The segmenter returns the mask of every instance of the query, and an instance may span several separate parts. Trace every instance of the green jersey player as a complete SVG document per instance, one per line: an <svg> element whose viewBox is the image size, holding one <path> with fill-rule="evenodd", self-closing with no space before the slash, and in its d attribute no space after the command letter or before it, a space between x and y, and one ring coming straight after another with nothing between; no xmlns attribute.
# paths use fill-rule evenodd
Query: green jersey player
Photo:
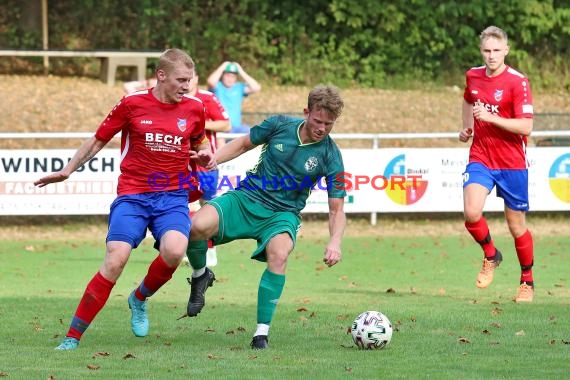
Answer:
<svg viewBox="0 0 570 380"><path fill-rule="evenodd" d="M257 312L257 328L251 343L253 349L263 349L268 347L268 330L284 286L287 260L295 245L297 232L301 224L300 214L311 191L315 189L326 189L328 195L330 240L325 248L323 260L330 268L341 260L341 241L346 223L346 217L343 209L345 192L342 180L344 167L340 150L329 135L343 108L343 101L336 87L319 85L309 92L307 107L304 111L304 119L280 115L271 117L251 129L250 133L233 140L216 152L215 157L218 163L226 162L258 146L262 146L258 163L249 171L238 187L207 203L194 215L187 254L193 269L190 296L187 311L188 316L196 316L205 305L205 290L214 283L215 277L212 271L206 267L207 240L212 239L217 246L238 239L255 239L258 243L251 257L268 264L259 282Z"/></svg>

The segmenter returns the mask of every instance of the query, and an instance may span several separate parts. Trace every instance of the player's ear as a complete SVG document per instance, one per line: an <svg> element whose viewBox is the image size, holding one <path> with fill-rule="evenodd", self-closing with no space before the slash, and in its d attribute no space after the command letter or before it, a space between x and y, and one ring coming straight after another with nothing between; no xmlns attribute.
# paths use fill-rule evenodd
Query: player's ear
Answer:
<svg viewBox="0 0 570 380"><path fill-rule="evenodd" d="M166 76L165 70L159 69L156 71L157 79L159 82L163 82L165 80Z"/></svg>
<svg viewBox="0 0 570 380"><path fill-rule="evenodd" d="M507 44L505 52L505 56L507 56L510 50L510 46L508 45Z"/></svg>

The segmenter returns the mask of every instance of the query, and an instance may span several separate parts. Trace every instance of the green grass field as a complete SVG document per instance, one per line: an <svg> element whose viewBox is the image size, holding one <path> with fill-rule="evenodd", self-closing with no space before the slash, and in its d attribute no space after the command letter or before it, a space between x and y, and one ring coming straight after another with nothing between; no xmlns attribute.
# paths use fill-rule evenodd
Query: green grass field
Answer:
<svg viewBox="0 0 570 380"><path fill-rule="evenodd" d="M475 289L474 281L481 262L479 248L466 236L414 237L412 232L409 237L370 236L345 238L343 262L332 268L326 268L321 261L325 237L301 237L289 263L286 286L270 332L270 350L252 351L248 346L254 329L257 285L264 266L249 259L252 242L233 243L219 248L219 264L214 269L219 281L207 292L207 306L197 318L177 320L187 305L189 268L181 267L170 282L151 298L149 306L151 333L147 338L136 338L131 334L126 298L142 277L155 254L148 241L133 253L106 306L85 334L78 349L67 353L54 350L66 332L71 317L87 282L97 270L102 260L104 235L88 235L79 239L0 240L0 376L10 379L179 379L195 377L201 379L425 379L564 379L570 375L570 342L569 237L536 237L535 277L537 285L534 304L516 304L512 301L518 282L519 269L511 238L501 237L496 239L506 259L497 271L494 283L486 290ZM347 332L354 317L364 310L380 310L389 317L395 329L391 344L385 350L363 351L357 350Z"/></svg>

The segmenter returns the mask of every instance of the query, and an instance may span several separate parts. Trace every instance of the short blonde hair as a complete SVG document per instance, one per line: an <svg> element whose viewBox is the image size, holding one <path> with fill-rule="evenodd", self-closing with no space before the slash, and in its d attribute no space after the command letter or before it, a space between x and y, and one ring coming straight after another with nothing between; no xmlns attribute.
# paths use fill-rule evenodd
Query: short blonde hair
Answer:
<svg viewBox="0 0 570 380"><path fill-rule="evenodd" d="M188 69L195 70L195 64L192 58L184 51L179 49L173 48L174 49L169 49L162 53L158 63L157 70L162 70L167 73L168 73L177 65L181 64L185 65Z"/></svg>
<svg viewBox="0 0 570 380"><path fill-rule="evenodd" d="M486 39L490 38L494 38L498 39L503 40L507 43L508 43L508 37L506 32L500 28L496 26L489 26L482 31L480 35L480 42L483 43Z"/></svg>

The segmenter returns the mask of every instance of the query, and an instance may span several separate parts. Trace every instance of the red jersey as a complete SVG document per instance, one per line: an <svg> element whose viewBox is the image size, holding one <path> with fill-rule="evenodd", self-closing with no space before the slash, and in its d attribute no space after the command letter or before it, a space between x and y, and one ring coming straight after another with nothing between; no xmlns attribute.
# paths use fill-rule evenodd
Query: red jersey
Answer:
<svg viewBox="0 0 570 380"><path fill-rule="evenodd" d="M483 103L488 111L504 118L533 118L533 100L529 81L525 76L508 66L502 73L495 77L487 77L485 66L470 69L466 73L466 85L463 98L472 105L476 102ZM528 167L526 153L527 137L504 130L489 123L474 119L473 141L470 150L469 162L479 162L491 169L524 169Z"/></svg>
<svg viewBox="0 0 570 380"><path fill-rule="evenodd" d="M204 124L205 125L204 107L201 101L195 97L185 96L180 103L171 104L160 102L149 89L126 96L117 103L96 131L95 136L98 140L109 141L116 133L121 132L121 160L117 191L118 195L185 189L190 188L189 175L191 171L189 153L190 146L198 144L205 140Z"/></svg>
<svg viewBox="0 0 570 380"><path fill-rule="evenodd" d="M195 95L195 97L201 100L204 105L205 111L205 115L206 121L210 121L229 120L229 116L216 96L212 92L204 90L198 89ZM205 130L206 135L210 142L211 151L215 153L217 149L217 145L216 132L208 130ZM198 165L198 171L207 171L204 168Z"/></svg>

